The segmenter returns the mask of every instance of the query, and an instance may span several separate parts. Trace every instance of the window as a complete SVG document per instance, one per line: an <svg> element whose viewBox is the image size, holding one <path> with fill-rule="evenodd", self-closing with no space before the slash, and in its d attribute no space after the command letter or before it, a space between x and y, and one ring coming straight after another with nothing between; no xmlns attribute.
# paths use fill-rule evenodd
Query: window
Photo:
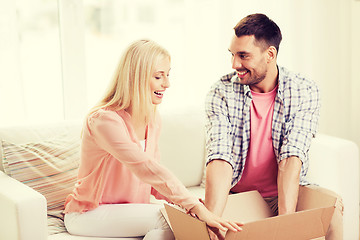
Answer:
<svg viewBox="0 0 360 240"><path fill-rule="evenodd" d="M0 6L1 11L0 22L0 53L1 68L0 75L0 106L3 112L0 124L9 124L21 122L33 122L83 118L88 109L94 105L102 95L110 80L122 52L132 41L142 38L152 39L168 49L172 57L172 69L170 74L171 88L168 89L160 109L177 111L181 108L203 105L206 92L215 81L224 73L221 69L227 63L221 55L227 47L221 45L222 32L219 19L224 15L217 12L221 1L213 0L190 1L186 0L105 0L101 1L91 0L19 0L15 1L1 1Z"/></svg>
<svg viewBox="0 0 360 240"><path fill-rule="evenodd" d="M150 39L157 42L169 50L172 57L172 69L170 75L171 84L176 85L174 78L180 76L184 66L184 55L183 50L185 46L186 42L184 38L185 26L184 16L185 2L182 0L159 0L155 1L135 0L120 1L114 0L106 0L102 1L84 1L85 33L86 77L87 75L88 108L93 106L101 97L110 81L123 50L132 42L139 39ZM168 93L165 102L171 98ZM171 92L171 87L167 92Z"/></svg>
<svg viewBox="0 0 360 240"><path fill-rule="evenodd" d="M1 67L0 76L0 106L2 110L0 121L1 124L7 124L35 120L48 120L61 119L63 112L61 76L61 66L58 15L57 0L36 0L32 1L20 0L15 1L2 1L0 9L0 37L1 41L0 48L0 63Z"/></svg>

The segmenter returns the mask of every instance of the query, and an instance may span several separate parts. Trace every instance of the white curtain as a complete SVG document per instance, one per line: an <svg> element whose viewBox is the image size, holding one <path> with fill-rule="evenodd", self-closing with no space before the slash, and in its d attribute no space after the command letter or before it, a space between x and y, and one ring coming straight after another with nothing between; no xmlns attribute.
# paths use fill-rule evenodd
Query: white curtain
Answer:
<svg viewBox="0 0 360 240"><path fill-rule="evenodd" d="M86 102L84 59L83 27L82 8L81 1L67 1L47 0L20 0L12 1L0 0L0 7L0 107L1 111L0 125L19 124L31 122L35 123L78 118L84 113Z"/></svg>

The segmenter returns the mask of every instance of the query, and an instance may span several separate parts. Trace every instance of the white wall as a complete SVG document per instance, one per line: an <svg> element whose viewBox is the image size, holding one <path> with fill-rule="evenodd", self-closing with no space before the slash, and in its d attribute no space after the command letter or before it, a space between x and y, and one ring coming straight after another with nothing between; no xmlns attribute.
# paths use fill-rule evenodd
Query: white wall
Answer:
<svg viewBox="0 0 360 240"><path fill-rule="evenodd" d="M352 1L351 8L352 9L351 14L352 19L351 24L351 77L352 81L350 85L351 89L351 123L350 128L352 129L351 134L351 139L357 142L360 147L360 109L360 57L359 59L360 53L360 1Z"/></svg>
<svg viewBox="0 0 360 240"><path fill-rule="evenodd" d="M360 70L360 43L360 1L352 1L351 6L351 81L350 85L351 93L350 91L351 96L350 109L351 107L350 123L349 125L351 130L348 138L356 142L359 147L360 145Z"/></svg>

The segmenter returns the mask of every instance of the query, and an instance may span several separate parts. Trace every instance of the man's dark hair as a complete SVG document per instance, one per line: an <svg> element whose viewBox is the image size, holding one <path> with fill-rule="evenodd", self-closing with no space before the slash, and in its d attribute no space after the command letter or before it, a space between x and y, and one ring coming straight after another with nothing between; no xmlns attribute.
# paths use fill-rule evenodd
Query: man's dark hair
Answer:
<svg viewBox="0 0 360 240"><path fill-rule="evenodd" d="M236 36L239 37L246 35L254 35L256 41L262 45L267 45L263 48L267 48L273 45L279 52L279 46L282 39L282 35L280 29L277 24L266 16L267 15L256 13L258 14L252 14L247 16L240 21L234 28Z"/></svg>

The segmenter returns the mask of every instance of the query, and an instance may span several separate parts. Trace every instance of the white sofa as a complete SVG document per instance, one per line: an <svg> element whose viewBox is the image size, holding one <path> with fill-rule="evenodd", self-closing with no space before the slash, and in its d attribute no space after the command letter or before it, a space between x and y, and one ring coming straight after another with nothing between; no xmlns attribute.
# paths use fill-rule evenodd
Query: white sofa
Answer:
<svg viewBox="0 0 360 240"><path fill-rule="evenodd" d="M30 144L56 140L62 138L69 142L73 141L71 146L78 148L75 142L79 141L81 122L62 122L50 124L19 126L0 128L0 137L1 141L0 152L1 156L0 173L0 239L9 240L88 240L103 240L111 238L95 238L72 236L67 233L64 228L59 227L60 233L54 234L53 230L47 225L51 223L47 218L47 208L51 202L47 204L47 195L52 188L46 190L44 195L40 194L44 187L40 188L36 191L27 186L33 182L25 180L25 184L13 179L23 177L23 173L29 169L22 167L19 171L7 169L15 166L14 159L18 155L12 155L11 149L23 149ZM359 240L359 155L357 146L352 142L342 139L319 134L313 142L310 152L310 163L309 180L328 188L342 195L345 207L344 216L344 240ZM163 127L160 145L162 156L162 163L173 171L188 188L191 192L200 197L204 197L203 179L205 155L204 142L204 122L203 115L198 112L190 111L186 113L168 114L162 114ZM28 161L26 167L34 163L32 161ZM2 171L8 172L12 177L9 176ZM52 175L44 179L52 179ZM37 167L29 166L32 170Z"/></svg>

